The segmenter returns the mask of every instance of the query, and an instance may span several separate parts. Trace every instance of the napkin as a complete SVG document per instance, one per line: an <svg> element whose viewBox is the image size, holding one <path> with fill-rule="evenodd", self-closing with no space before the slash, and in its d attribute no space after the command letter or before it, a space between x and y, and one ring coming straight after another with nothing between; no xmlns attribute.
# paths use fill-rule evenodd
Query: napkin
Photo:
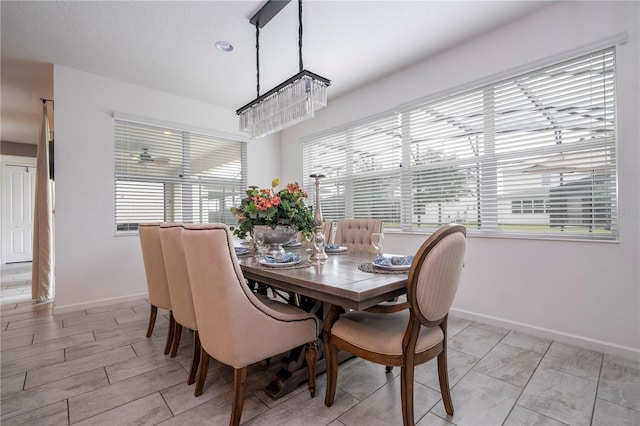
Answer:
<svg viewBox="0 0 640 426"><path fill-rule="evenodd" d="M247 254L249 250L247 248L241 247L234 247L236 255L242 255Z"/></svg>
<svg viewBox="0 0 640 426"><path fill-rule="evenodd" d="M410 255L408 256L394 256L390 257L378 256L374 259L373 263L377 265L386 266L410 265L415 257Z"/></svg>
<svg viewBox="0 0 640 426"><path fill-rule="evenodd" d="M264 257L266 262L268 263L288 263L298 261L302 260L301 259L301 255L297 253L286 252L284 256L282 260L283 261L278 262L278 261L275 256L269 255L265 255Z"/></svg>

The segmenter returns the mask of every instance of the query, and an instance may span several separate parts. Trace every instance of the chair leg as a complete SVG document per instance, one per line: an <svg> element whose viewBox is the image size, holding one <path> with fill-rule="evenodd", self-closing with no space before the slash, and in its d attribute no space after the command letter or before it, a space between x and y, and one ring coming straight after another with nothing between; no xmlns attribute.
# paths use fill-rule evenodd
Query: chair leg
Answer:
<svg viewBox="0 0 640 426"><path fill-rule="evenodd" d="M182 331L183 328L181 324L174 322L174 334L173 343L172 345L170 357L172 358L176 357L180 343Z"/></svg>
<svg viewBox="0 0 640 426"><path fill-rule="evenodd" d="M308 388L312 399L315 395L315 372L317 357L317 341L309 342L306 346L305 357L307 365L309 375L308 384Z"/></svg>
<svg viewBox="0 0 640 426"><path fill-rule="evenodd" d="M325 350L326 372L326 382L325 404L328 408L333 404L335 396L337 384L338 365L337 360L337 348L326 341L324 346Z"/></svg>
<svg viewBox="0 0 640 426"><path fill-rule="evenodd" d="M188 386L195 382L196 374L198 369L198 365L200 360L201 346L198 331L194 329L193 342L193 346L192 361L187 382Z"/></svg>
<svg viewBox="0 0 640 426"><path fill-rule="evenodd" d="M194 396L197 397L202 395L205 382L208 371L209 361L210 357L208 353L201 347L200 363L197 382L196 387L194 391Z"/></svg>
<svg viewBox="0 0 640 426"><path fill-rule="evenodd" d="M173 342L174 334L175 321L173 317L172 311L169 311L169 326L166 341L164 352L165 355L169 354Z"/></svg>
<svg viewBox="0 0 640 426"><path fill-rule="evenodd" d="M401 369L401 399L402 407L403 425L405 426L414 425L414 407L413 402L414 397L413 393L414 383L414 368L413 364L410 365L404 364Z"/></svg>
<svg viewBox="0 0 640 426"><path fill-rule="evenodd" d="M230 426L237 426L240 424L245 396L246 384L247 371L247 367L240 368L234 369L234 398L230 422Z"/></svg>
<svg viewBox="0 0 640 426"><path fill-rule="evenodd" d="M393 366L386 366L385 369L385 373L391 373L393 369Z"/></svg>
<svg viewBox="0 0 640 426"><path fill-rule="evenodd" d="M445 410L449 415L453 415L454 413L450 391L448 377L447 356L446 347L445 345L442 352L438 355L437 359L438 367L438 373L441 392L442 397L445 408Z"/></svg>
<svg viewBox="0 0 640 426"><path fill-rule="evenodd" d="M147 338L151 337L155 324L157 313L157 307L151 304L150 305L150 314L148 327L146 336Z"/></svg>

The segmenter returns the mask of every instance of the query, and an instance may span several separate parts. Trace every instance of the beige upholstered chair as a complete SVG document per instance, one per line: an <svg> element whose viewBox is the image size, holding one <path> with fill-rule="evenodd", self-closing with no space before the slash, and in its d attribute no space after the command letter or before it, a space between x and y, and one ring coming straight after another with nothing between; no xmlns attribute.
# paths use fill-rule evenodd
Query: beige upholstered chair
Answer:
<svg viewBox="0 0 640 426"><path fill-rule="evenodd" d="M382 232L382 220L370 219L343 219L338 221L338 224L336 233L335 244L347 247L355 252L366 253L375 253L376 251L371 242L371 234Z"/></svg>
<svg viewBox="0 0 640 426"><path fill-rule="evenodd" d="M141 223L138 227L145 270L150 304L150 318L146 337L151 337L155 323L158 308L169 310L170 320L164 352L165 354L169 353L173 342L174 322L170 297L159 231L161 225L157 223Z"/></svg>
<svg viewBox="0 0 640 426"><path fill-rule="evenodd" d="M331 242L332 232L332 221L323 221L321 227L321 231L325 238L326 244L328 244Z"/></svg>
<svg viewBox="0 0 640 426"><path fill-rule="evenodd" d="M206 374L209 355L221 362L234 368L234 399L230 423L237 426L241 419L246 383L247 366L306 344L306 359L309 371L309 391L314 397L315 391L316 342L321 322L313 315L288 304L274 302L265 304L248 288L237 260L230 231L225 224L184 224L183 240L195 311L202 348L200 372Z"/></svg>
<svg viewBox="0 0 640 426"><path fill-rule="evenodd" d="M176 356L180 342L183 327L190 329L194 332L192 361L188 377L187 384L194 384L201 352L200 342L193 303L192 295L184 253L182 238L183 229L182 224L163 223L160 228L160 237L173 313L175 322L173 346L171 350L171 358ZM202 389L200 389L196 388L196 397L202 393Z"/></svg>
<svg viewBox="0 0 640 426"><path fill-rule="evenodd" d="M327 381L325 405L332 406L337 384L337 349L342 349L366 360L388 366L401 366L401 390L403 425L414 425L413 395L414 366L438 357L438 373L442 397L446 412L452 416L453 410L448 380L446 343L448 313L456 293L462 269L466 245L466 231L462 225L440 227L418 250L409 273L407 288L407 302L388 306L379 305L366 311L352 312L341 315L342 309L333 305L324 324L323 334L327 367Z"/></svg>

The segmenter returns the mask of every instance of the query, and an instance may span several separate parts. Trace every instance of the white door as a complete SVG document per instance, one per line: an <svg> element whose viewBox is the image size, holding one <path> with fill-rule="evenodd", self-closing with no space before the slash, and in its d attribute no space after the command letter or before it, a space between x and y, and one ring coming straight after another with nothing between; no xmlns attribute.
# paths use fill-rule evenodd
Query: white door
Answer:
<svg viewBox="0 0 640 426"><path fill-rule="evenodd" d="M32 260L34 195L35 191L35 167L25 166L13 166L7 165L3 168L2 191L2 211L2 231L3 259L4 263L28 261Z"/></svg>

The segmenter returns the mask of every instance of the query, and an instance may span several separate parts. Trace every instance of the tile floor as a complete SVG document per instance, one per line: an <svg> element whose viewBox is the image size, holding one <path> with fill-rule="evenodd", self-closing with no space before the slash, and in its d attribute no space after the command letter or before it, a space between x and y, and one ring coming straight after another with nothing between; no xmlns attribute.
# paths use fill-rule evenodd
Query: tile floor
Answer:
<svg viewBox="0 0 640 426"><path fill-rule="evenodd" d="M172 359L162 353L168 322L165 312L160 316L152 338L145 338L148 315L148 301L142 300L53 316L50 304L34 304L30 299L30 263L1 265L1 391L0 422L3 426L16 425L227 425L230 413L232 378L231 369L212 360L204 394L195 399L192 386L185 385L190 355L191 335L185 335L178 356ZM415 377L415 416L419 426L436 425L640 425L640 363L627 360L479 323L454 318L450 320L449 360L450 376L455 414L447 417L440 398L435 361L417 367ZM399 370L386 375L383 367L353 358L340 366L338 389L334 406L324 407L325 375L318 375L318 395L312 400L303 386L275 402L261 392L277 363L252 365L242 420L245 425L401 425Z"/></svg>

